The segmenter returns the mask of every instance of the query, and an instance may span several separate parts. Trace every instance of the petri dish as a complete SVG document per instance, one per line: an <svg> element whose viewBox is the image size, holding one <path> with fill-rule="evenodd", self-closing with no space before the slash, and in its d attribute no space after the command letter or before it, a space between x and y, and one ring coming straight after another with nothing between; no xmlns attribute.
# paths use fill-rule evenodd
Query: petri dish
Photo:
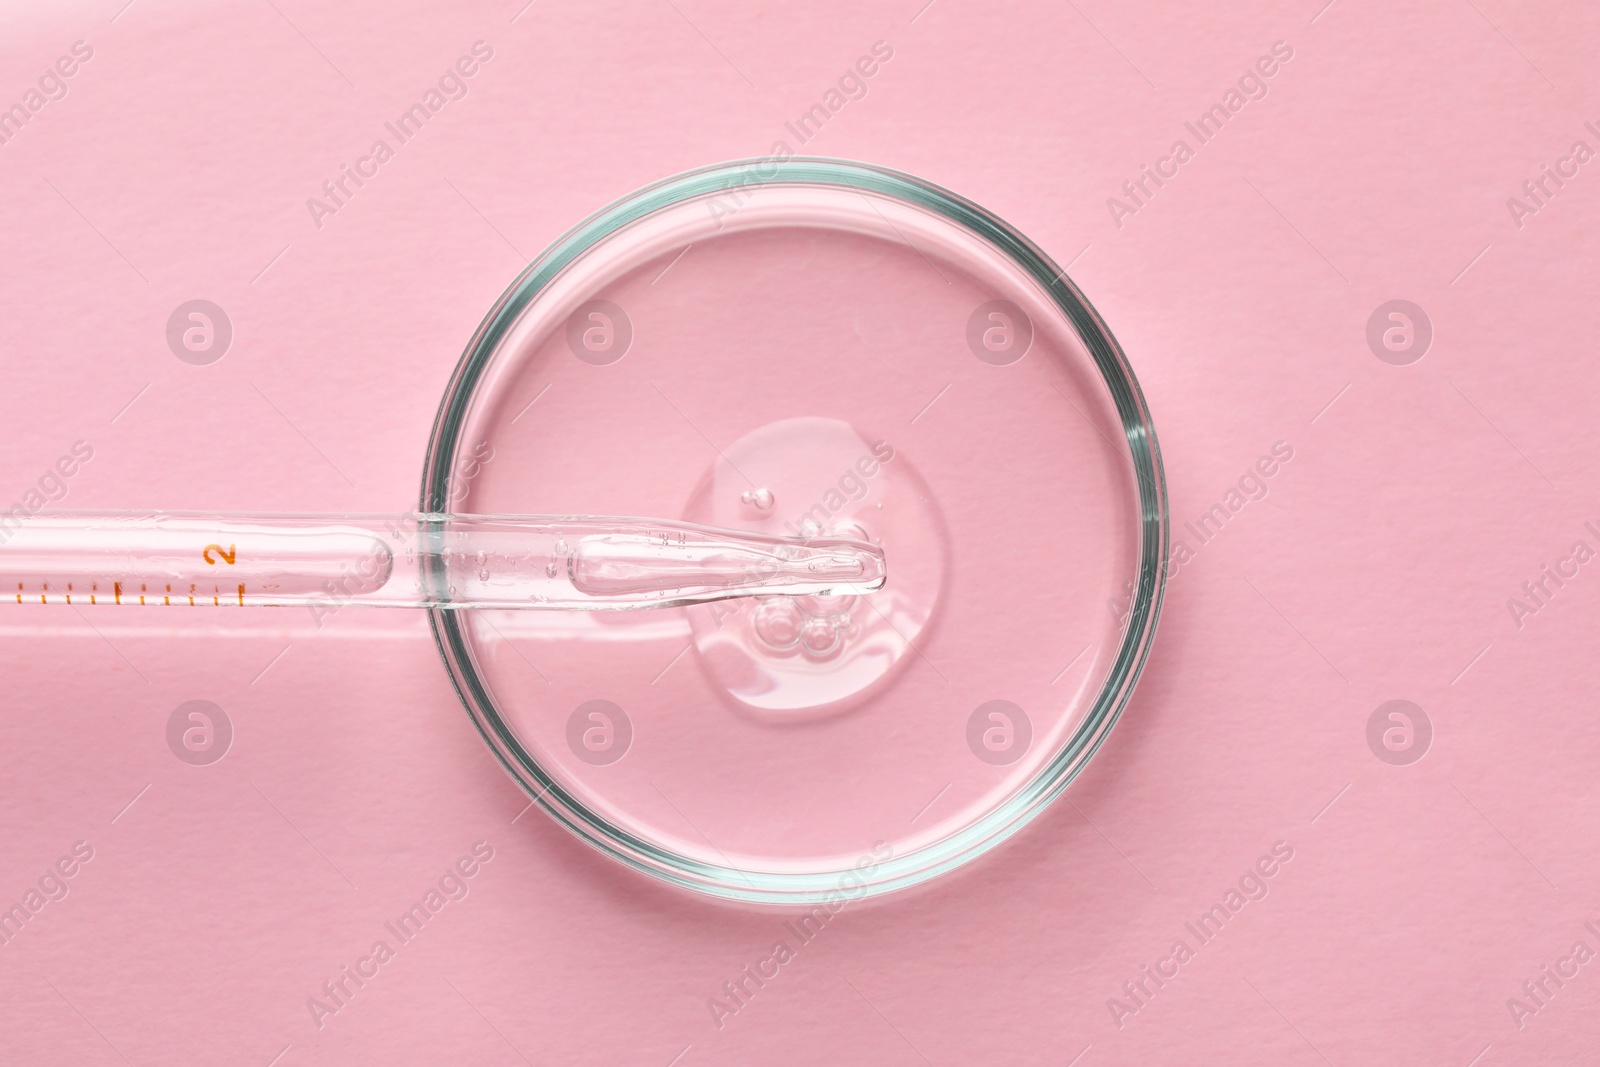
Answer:
<svg viewBox="0 0 1600 1067"><path fill-rule="evenodd" d="M500 762L547 814L606 855L680 887L741 901L818 904L907 888L976 858L1017 831L1061 793L1102 744L1128 699L1152 644L1165 578L1167 507L1159 451L1146 404L1126 358L1097 312L1054 262L1018 231L976 204L913 176L861 163L792 157L721 164L661 181L603 209L560 238L516 279L482 322L451 377L429 444L420 507L425 511L674 517L765 534L863 536L882 546L890 575L884 590L857 597L757 598L630 612L433 611L433 633L464 706Z"/></svg>

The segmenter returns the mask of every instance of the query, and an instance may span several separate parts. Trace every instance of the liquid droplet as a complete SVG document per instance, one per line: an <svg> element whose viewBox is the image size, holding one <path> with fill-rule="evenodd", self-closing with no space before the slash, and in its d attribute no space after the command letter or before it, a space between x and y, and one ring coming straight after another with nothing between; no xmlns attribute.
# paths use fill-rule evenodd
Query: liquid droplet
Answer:
<svg viewBox="0 0 1600 1067"><path fill-rule="evenodd" d="M791 597L791 606L762 608L774 595L748 600L734 618L718 604L688 612L696 646L709 679L746 707L798 721L842 712L872 685L917 657L910 644L929 623L941 593L946 544L934 499L907 456L874 460L873 438L836 419L798 418L766 424L727 447L687 503L684 517L711 527L760 530L781 539L770 551L782 572L811 571L841 590L850 582L849 553L817 546L818 539L840 538L901 549L889 555L894 593ZM770 510L759 510L763 487L775 498ZM755 483L738 480L739 469L759 478Z"/></svg>

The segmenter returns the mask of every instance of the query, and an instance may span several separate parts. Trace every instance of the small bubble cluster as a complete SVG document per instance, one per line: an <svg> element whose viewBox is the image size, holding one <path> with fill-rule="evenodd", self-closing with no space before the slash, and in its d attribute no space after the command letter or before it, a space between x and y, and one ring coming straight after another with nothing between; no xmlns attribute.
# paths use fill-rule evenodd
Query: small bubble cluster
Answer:
<svg viewBox="0 0 1600 1067"><path fill-rule="evenodd" d="M800 597L777 596L762 599L752 616L751 625L756 636L769 650L778 655L804 654L809 659L821 661L834 657L859 630L851 608L858 596Z"/></svg>
<svg viewBox="0 0 1600 1067"><path fill-rule="evenodd" d="M862 597L846 595L826 596L810 595L798 597L782 596L762 598L751 618L751 626L758 640L772 652L781 656L800 654L811 660L824 661L835 657L860 630L855 614ZM828 532L829 536L868 540L867 532L853 521L836 525ZM791 557L798 552L789 546L779 546L779 556ZM808 535L816 536L815 524L808 524Z"/></svg>
<svg viewBox="0 0 1600 1067"><path fill-rule="evenodd" d="M554 545L552 554L546 564L545 571L548 577L555 578L564 567L564 560L574 552L571 547L565 539L558 539Z"/></svg>

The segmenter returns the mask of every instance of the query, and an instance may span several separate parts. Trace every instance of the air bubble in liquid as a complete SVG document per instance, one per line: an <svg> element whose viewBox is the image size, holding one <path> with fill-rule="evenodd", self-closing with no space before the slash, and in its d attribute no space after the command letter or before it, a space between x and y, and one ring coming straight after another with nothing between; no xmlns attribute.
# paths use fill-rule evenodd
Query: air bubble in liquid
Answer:
<svg viewBox="0 0 1600 1067"><path fill-rule="evenodd" d="M770 510L775 502L775 496L769 488L763 488L748 490L741 494L741 503L751 506L763 511Z"/></svg>
<svg viewBox="0 0 1600 1067"><path fill-rule="evenodd" d="M799 639L804 616L790 597L775 597L761 601L753 615L752 625L757 637L770 648L777 650L791 649Z"/></svg>
<svg viewBox="0 0 1600 1067"><path fill-rule="evenodd" d="M801 628L800 639L807 654L814 658L825 658L838 651L840 644L840 637L832 619L813 617L807 619Z"/></svg>

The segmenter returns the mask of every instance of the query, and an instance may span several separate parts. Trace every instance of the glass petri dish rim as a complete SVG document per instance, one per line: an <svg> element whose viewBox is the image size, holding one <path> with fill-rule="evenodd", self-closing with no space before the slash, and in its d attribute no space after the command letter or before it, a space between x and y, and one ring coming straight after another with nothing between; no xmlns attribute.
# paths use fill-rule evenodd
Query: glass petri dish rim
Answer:
<svg viewBox="0 0 1600 1067"><path fill-rule="evenodd" d="M1097 311L1054 261L1014 227L974 202L912 175L867 163L815 157L745 159L704 167L658 181L608 205L572 228L522 271L481 321L451 376L436 417L424 465L419 509L427 513L448 511L462 430L483 372L518 317L565 268L593 246L653 212L702 196L779 184L831 185L897 199L935 214L982 237L1023 269L1063 312L1091 356L1114 401L1137 482L1139 558L1129 617L1118 651L1088 713L1057 753L1013 796L962 830L908 853L874 860L870 871L768 872L711 864L665 850L600 816L567 790L532 757L501 716L485 680L478 674L459 612L432 609L430 621L436 644L461 702L486 744L512 777L547 814L586 843L630 867L677 886L716 897L750 903L815 904L904 890L977 858L1015 834L1057 798L1097 752L1127 704L1149 654L1161 608L1167 574L1169 527L1166 484L1156 435L1143 393L1121 348ZM430 576L442 588L443 573Z"/></svg>

